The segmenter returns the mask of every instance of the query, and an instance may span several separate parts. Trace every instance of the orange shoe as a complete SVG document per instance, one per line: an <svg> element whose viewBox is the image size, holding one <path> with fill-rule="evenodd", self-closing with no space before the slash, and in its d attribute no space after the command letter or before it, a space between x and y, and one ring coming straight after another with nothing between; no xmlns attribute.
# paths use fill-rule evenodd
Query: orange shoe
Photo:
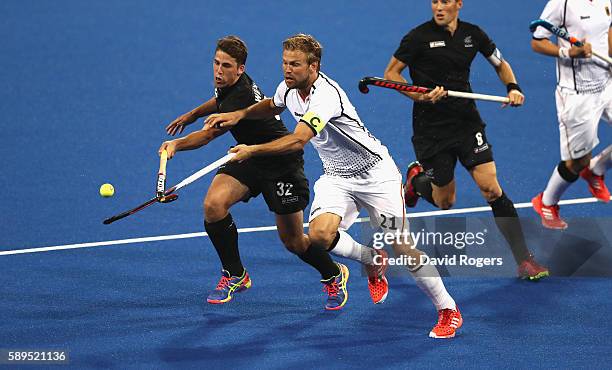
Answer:
<svg viewBox="0 0 612 370"><path fill-rule="evenodd" d="M541 221L543 226L550 229L564 230L569 226L564 220L560 218L559 213L559 205L548 206L544 205L542 200L543 194L542 192L532 199L532 205L534 209L541 217Z"/></svg>
<svg viewBox="0 0 612 370"><path fill-rule="evenodd" d="M404 186L404 200L406 206L412 208L416 206L419 197L414 188L412 184L412 180L415 176L424 171L422 165L417 161L411 163L408 167L406 175L406 182Z"/></svg>
<svg viewBox="0 0 612 370"><path fill-rule="evenodd" d="M549 277L549 273L548 269L538 264L532 256L522 262L518 267L518 274L519 278L523 279L527 279L533 281L537 281L545 277Z"/></svg>
<svg viewBox="0 0 612 370"><path fill-rule="evenodd" d="M384 274L388 266L388 253L381 249L375 251L382 257L380 260L382 264L368 265L365 266L368 276L368 286L371 298L376 305L384 302L388 295L388 282Z"/></svg>
<svg viewBox="0 0 612 370"><path fill-rule="evenodd" d="M434 338L451 338L455 336L457 330L462 326L463 320L460 312L457 306L455 310L449 309L443 309L438 311L439 318L437 323L434 327L429 334L429 337Z"/></svg>
<svg viewBox="0 0 612 370"><path fill-rule="evenodd" d="M595 174L587 167L580 172L580 176L588 183L589 190L594 197L603 202L608 203L610 200L610 193L604 181L604 176L599 176Z"/></svg>

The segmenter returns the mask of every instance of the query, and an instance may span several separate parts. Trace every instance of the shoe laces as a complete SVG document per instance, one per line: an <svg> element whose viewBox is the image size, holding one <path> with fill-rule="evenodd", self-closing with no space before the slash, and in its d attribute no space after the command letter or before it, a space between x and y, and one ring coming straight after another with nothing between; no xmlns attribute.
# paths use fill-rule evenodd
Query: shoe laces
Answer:
<svg viewBox="0 0 612 370"><path fill-rule="evenodd" d="M323 291L327 293L329 297L337 297L340 289L338 284L335 280L334 282L327 284L324 285L323 290Z"/></svg>
<svg viewBox="0 0 612 370"><path fill-rule="evenodd" d="M230 281L231 279L225 276L222 276L216 288L218 290L223 290L229 286L230 285Z"/></svg>
<svg viewBox="0 0 612 370"><path fill-rule="evenodd" d="M439 315L438 326L449 326L452 320L454 311L450 309L442 309L444 310L440 310Z"/></svg>
<svg viewBox="0 0 612 370"><path fill-rule="evenodd" d="M542 205L542 208L545 208L549 210L552 215L552 218L559 218L559 209L560 209L559 205L552 205L550 206Z"/></svg>
<svg viewBox="0 0 612 370"><path fill-rule="evenodd" d="M598 177L594 177L592 181L591 182L591 186L597 190L601 190L603 188L602 183L603 183L603 179Z"/></svg>
<svg viewBox="0 0 612 370"><path fill-rule="evenodd" d="M377 282L375 281L381 280L381 278L383 274L383 266L381 265L367 265L366 267L366 271L368 275L368 279L372 282Z"/></svg>

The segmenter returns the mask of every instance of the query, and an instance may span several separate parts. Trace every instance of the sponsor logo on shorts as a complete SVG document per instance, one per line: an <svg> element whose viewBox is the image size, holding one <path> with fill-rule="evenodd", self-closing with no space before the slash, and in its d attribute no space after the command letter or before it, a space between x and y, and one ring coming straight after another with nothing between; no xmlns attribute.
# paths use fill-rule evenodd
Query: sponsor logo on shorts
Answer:
<svg viewBox="0 0 612 370"><path fill-rule="evenodd" d="M291 197L287 197L281 198L281 203L284 204L289 204L294 203L300 200L298 196L293 196Z"/></svg>
<svg viewBox="0 0 612 370"><path fill-rule="evenodd" d="M429 43L430 47L430 48L434 48L445 47L445 41L434 41Z"/></svg>
<svg viewBox="0 0 612 370"><path fill-rule="evenodd" d="M485 151L490 148L489 147L488 143L487 143L483 145L474 149L474 153L477 154Z"/></svg>

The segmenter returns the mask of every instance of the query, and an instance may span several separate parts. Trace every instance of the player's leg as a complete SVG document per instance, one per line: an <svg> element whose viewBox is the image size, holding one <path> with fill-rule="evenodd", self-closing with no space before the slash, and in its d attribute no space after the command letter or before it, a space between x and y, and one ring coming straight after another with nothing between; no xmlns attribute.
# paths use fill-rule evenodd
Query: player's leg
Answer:
<svg viewBox="0 0 612 370"><path fill-rule="evenodd" d="M295 254L303 261L315 268L321 275L321 279L325 281L330 280L340 274L339 267L333 261L326 250L317 246L312 246L308 236L304 234L303 221L303 212L299 211L289 214L276 214L276 223L280 239L288 250Z"/></svg>
<svg viewBox="0 0 612 370"><path fill-rule="evenodd" d="M537 263L528 249L526 243L521 224L513 202L509 199L499 184L497 179L495 162L489 162L477 165L469 170L472 177L478 186L483 196L490 206L494 216L495 223L510 247L518 267L518 273L521 278L536 280L548 276L548 270Z"/></svg>
<svg viewBox="0 0 612 370"><path fill-rule="evenodd" d="M612 166L612 145L610 145L590 160L589 166L581 171L580 175L588 184L589 189L592 195L599 200L606 203L610 202L610 192L607 187L604 180L605 174Z"/></svg>
<svg viewBox="0 0 612 370"><path fill-rule="evenodd" d="M333 213L321 213L309 223L309 235L313 244L322 246L335 255L357 261L365 265L373 265L373 259L377 254L374 249L361 244L355 241L344 229L346 225L345 219ZM356 209L355 213L357 216L358 212Z"/></svg>
<svg viewBox="0 0 612 370"><path fill-rule="evenodd" d="M308 205L310 198L309 184L301 164L294 164L293 168L286 169L283 173L263 181L261 185L262 194L270 210L276 214L276 222L280 239L288 250L292 252L305 262L318 270L324 281L331 280L340 274L340 269L333 261L324 247L317 245L311 245L310 240L304 233L303 222L303 211Z"/></svg>
<svg viewBox="0 0 612 370"><path fill-rule="evenodd" d="M384 302L388 293L388 285L385 275L387 256L385 250L377 250L355 241L347 231L358 217L360 208L356 202L353 189L358 186L360 180L323 177L315 184L315 201L311 208L309 232L315 243L323 245L333 254L360 262L364 266L368 276L368 286L371 298L375 304ZM380 255L385 263L378 265L374 263L374 257Z"/></svg>
<svg viewBox="0 0 612 370"><path fill-rule="evenodd" d="M610 193L605 183L604 178L605 173L612 167L612 145L610 145L598 154L590 161L589 166L580 173L580 176L588 182L589 189L593 196L602 201L607 203L610 199ZM600 97L602 106L604 107L602 114L602 119L610 125L612 122L612 86L609 84Z"/></svg>
<svg viewBox="0 0 612 370"><path fill-rule="evenodd" d="M248 196L249 188L232 176L222 173L218 173L213 180L204 201L205 229L218 255L223 267L222 276L215 290L210 293L207 299L209 303L218 304L227 302L232 299L232 294L245 290L251 286L251 281L241 262L238 246L238 232L229 210L232 205Z"/></svg>
<svg viewBox="0 0 612 370"><path fill-rule="evenodd" d="M360 213L352 192L353 185L350 179L336 178L323 175L314 185L315 196L309 217L309 237L312 244L326 249L335 255L355 260L365 265L373 265L373 257L377 254L374 249L356 242L346 231L354 222Z"/></svg>
<svg viewBox="0 0 612 370"><path fill-rule="evenodd" d="M557 88L556 95L557 114L559 123L561 160L554 170L544 191L533 198L532 203L535 210L541 217L543 226L552 229L567 229L567 223L560 217L558 203L565 191L579 178L579 174L590 162L592 149L598 144L597 127L603 108L597 105L598 96L594 94L577 94L566 89Z"/></svg>
<svg viewBox="0 0 612 370"><path fill-rule="evenodd" d="M405 189L406 206L413 207L416 203L415 195L423 198L433 205L441 209L449 209L454 205L456 197L456 189L454 177L454 170L456 162L456 157L451 151L442 151L432 157L424 159L420 162L414 162L408 167Z"/></svg>
<svg viewBox="0 0 612 370"><path fill-rule="evenodd" d="M508 197L502 189L497 178L496 166L493 158L492 145L488 142L484 128L466 137L458 150L459 158L462 164L468 171L480 190L484 198L491 207L496 225L509 245L519 269L519 277L536 280L548 275L548 270L536 263L527 247L518 215L513 202Z"/></svg>
<svg viewBox="0 0 612 370"><path fill-rule="evenodd" d="M430 337L441 338L449 338L454 336L456 331L462 324L461 315L453 299L448 292L435 266L421 262L425 260L424 253L416 248L409 234L408 225L405 213L401 176L392 159L388 158L378 166L369 171L370 178L368 184L359 188L355 194L359 202L363 204L369 214L372 225L380 229L385 235L389 235L394 241L392 245L396 257L403 256L409 263L407 267L419 288L429 297L439 313L439 321L430 333Z"/></svg>

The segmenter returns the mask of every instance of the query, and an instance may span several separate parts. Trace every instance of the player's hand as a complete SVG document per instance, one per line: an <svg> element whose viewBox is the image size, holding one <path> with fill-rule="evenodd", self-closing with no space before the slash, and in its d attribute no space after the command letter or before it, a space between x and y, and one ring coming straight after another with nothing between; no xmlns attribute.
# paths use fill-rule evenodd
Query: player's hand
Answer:
<svg viewBox="0 0 612 370"><path fill-rule="evenodd" d="M165 141L160 147L157 154L161 155L162 151L165 150L167 151L167 158L170 159L173 157L176 152L176 143L173 139L172 141Z"/></svg>
<svg viewBox="0 0 612 370"><path fill-rule="evenodd" d="M252 157L253 155L253 150L252 146L248 146L243 144L240 144L236 146L231 148L228 153L233 153L237 154L229 161L232 162L242 162Z"/></svg>
<svg viewBox="0 0 612 370"><path fill-rule="evenodd" d="M586 42L586 39L582 39L581 41L584 45L581 47L576 46L572 46L569 50L569 56L573 58L591 58L592 56L592 47L590 43Z"/></svg>
<svg viewBox="0 0 612 370"><path fill-rule="evenodd" d="M169 135L173 136L177 134L181 134L184 130L186 126L196 121L197 117L190 112L189 112L180 116L174 120L166 127L166 131Z"/></svg>
<svg viewBox="0 0 612 370"><path fill-rule="evenodd" d="M509 105L513 107L523 106L525 99L525 97L520 91L516 90L511 90L508 94L507 96L510 101L509 103L504 103L501 107L505 107Z"/></svg>
<svg viewBox="0 0 612 370"><path fill-rule="evenodd" d="M425 102L433 104L437 103L438 101L447 96L447 92L443 87L439 86L437 86L437 87L428 93L426 94L421 94L421 98L420 100L421 102Z"/></svg>
<svg viewBox="0 0 612 370"><path fill-rule="evenodd" d="M214 128L228 128L236 125L244 116L242 111L236 111L234 112L213 114L207 117L205 121L204 129L207 130Z"/></svg>

